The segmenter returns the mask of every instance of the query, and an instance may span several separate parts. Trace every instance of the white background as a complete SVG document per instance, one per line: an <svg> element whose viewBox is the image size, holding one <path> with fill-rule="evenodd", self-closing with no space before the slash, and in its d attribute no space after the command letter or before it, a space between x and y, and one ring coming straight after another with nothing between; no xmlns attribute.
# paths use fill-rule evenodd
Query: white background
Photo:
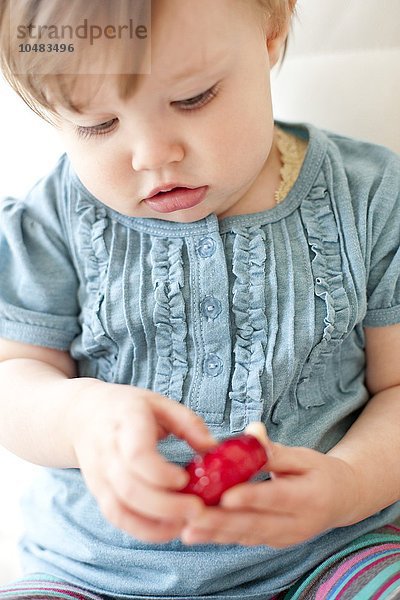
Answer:
<svg viewBox="0 0 400 600"><path fill-rule="evenodd" d="M275 113L278 118L296 121L308 121L325 128L386 145L400 153L400 41L399 36L400 2L395 0L299 0L298 17L295 21L288 54L282 69L273 76ZM1 126L0 131L0 197L8 195L21 196L42 176L50 170L63 150L53 129L32 112L4 83L0 83ZM0 448L0 583L8 581L18 573L16 554L16 542L21 526L18 515L18 497L35 469Z"/></svg>

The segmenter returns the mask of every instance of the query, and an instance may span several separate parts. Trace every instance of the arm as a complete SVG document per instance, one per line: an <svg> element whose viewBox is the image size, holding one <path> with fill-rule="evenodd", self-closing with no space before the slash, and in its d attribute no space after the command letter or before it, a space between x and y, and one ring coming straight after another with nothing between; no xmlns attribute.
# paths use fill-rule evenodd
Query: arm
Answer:
<svg viewBox="0 0 400 600"><path fill-rule="evenodd" d="M272 481L255 484L249 483L236 486L224 494L219 507L210 507L188 525L183 532L183 541L187 543L240 543L248 545L267 544L276 547L284 547L304 541L329 529L353 524L400 500L400 370L400 324L383 327L366 329L366 382L372 397L357 420L338 444L325 455L310 449L285 446L265 440L269 461L266 468L272 472Z"/></svg>
<svg viewBox="0 0 400 600"><path fill-rule="evenodd" d="M66 467L77 467L77 460L69 437L68 410L73 401L71 397L75 382L72 378L76 377L76 365L67 352L5 340L0 340L0 388L2 392L0 396L0 443L9 450L25 460L45 466Z"/></svg>
<svg viewBox="0 0 400 600"><path fill-rule="evenodd" d="M385 327L365 328L367 365L366 374L366 383L372 397L360 416L344 437L329 454L345 461L352 467L358 486L358 499L354 506L354 515L347 515L344 524L359 521L400 499L400 369L400 324Z"/></svg>
<svg viewBox="0 0 400 600"><path fill-rule="evenodd" d="M171 433L185 440L197 451L205 450L215 443L201 418L182 404L151 391L127 385L113 384L90 378L77 378L74 362L67 353L0 340L0 387L3 391L0 398L0 443L22 458L46 466L62 468L80 468L88 488L96 499L105 517L117 527L144 541L163 542L176 538L184 525L186 515L202 512L201 499L176 492L187 483L188 476L182 468L166 460L157 450L157 442Z"/></svg>

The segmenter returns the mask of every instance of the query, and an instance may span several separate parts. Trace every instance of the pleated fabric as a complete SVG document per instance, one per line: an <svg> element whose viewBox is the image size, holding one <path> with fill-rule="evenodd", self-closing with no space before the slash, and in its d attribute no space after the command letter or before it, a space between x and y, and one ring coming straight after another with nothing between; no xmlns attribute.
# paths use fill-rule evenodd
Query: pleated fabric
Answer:
<svg viewBox="0 0 400 600"><path fill-rule="evenodd" d="M344 436L371 397L365 383L364 328L400 323L400 170L398 157L385 148L324 132L306 124L280 124L287 132L307 142L307 152L296 180L285 199L269 210L219 219L215 213L189 224L126 216L105 205L87 190L64 155L51 174L40 181L23 200L7 198L0 206L0 337L70 352L77 363L80 376L152 390L185 405L202 417L217 440L242 431L253 420L263 420L272 440L327 452ZM111 525L103 516L78 469L43 469L23 500L26 528L20 547L25 573L45 572L79 587L83 581L90 589L111 592L136 600L145 597L206 600L230 599L267 600L361 536L397 519L400 509L397 503L354 525L329 531L288 549L214 545L186 546L177 539L165 544L145 544ZM182 465L193 457L193 448L173 435L157 444L166 459Z"/></svg>

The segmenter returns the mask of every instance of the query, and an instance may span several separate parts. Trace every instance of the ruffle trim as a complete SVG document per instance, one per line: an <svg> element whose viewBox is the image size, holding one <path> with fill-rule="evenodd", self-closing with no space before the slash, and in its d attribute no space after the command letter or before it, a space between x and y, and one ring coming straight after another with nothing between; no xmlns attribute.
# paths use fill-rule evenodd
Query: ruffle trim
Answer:
<svg viewBox="0 0 400 600"><path fill-rule="evenodd" d="M183 383L188 371L188 362L186 342L187 329L184 298L182 291L184 280L183 259L182 254L183 240L178 238L169 239L161 238L154 238L151 249L151 256L153 267L152 278L155 300L153 319L156 330L156 338L157 362L155 378L155 390L162 394L178 401L182 400L182 393Z"/></svg>
<svg viewBox="0 0 400 600"><path fill-rule="evenodd" d="M85 309L88 313L86 318L82 318L82 346L89 356L94 356L97 360L97 377L107 381L113 381L115 363L117 359L117 348L115 342L106 334L100 319L100 311L104 299L106 280L109 262L109 254L104 239L104 234L109 224L105 209L90 202L81 196L77 204L76 211L79 218L79 222L77 239L81 240L80 249L82 254L86 283L86 288L89 300Z"/></svg>
<svg viewBox="0 0 400 600"><path fill-rule="evenodd" d="M300 209L303 221L307 230L309 244L315 256L311 264L314 280L314 293L325 302L326 314L324 318L325 325L322 338L313 348L303 369L299 383L305 383L311 376L324 374L327 359L341 342L348 330L350 319L350 302L344 287L342 259L341 258L338 225L332 209L331 200L322 173Z"/></svg>
<svg viewBox="0 0 400 600"><path fill-rule="evenodd" d="M232 378L232 387L229 395L231 402L231 428L232 432L243 430L249 422L261 419L263 409L261 377L265 367L265 354L267 342L267 318L265 312L265 264L266 260L265 233L259 226L250 226L247 231L240 230L236 232L233 249L233 261L232 270L236 277L233 287L232 307L235 319L237 330L234 348L235 360L235 366Z"/></svg>

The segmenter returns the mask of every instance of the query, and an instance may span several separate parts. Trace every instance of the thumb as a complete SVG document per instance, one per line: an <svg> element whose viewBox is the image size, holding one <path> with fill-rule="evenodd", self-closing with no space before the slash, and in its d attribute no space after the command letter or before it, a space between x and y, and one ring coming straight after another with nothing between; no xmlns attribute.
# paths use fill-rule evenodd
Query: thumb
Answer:
<svg viewBox="0 0 400 600"><path fill-rule="evenodd" d="M265 426L262 422L252 422L246 428L244 433L252 435L266 448L268 460L264 468L264 470L281 475L290 474L298 474L303 472L309 467L310 455L310 450L306 448L293 447L287 446L271 441L267 434Z"/></svg>
<svg viewBox="0 0 400 600"><path fill-rule="evenodd" d="M269 468L270 458L273 452L273 448L274 444L268 437L265 425L261 421L252 422L245 428L244 433L250 435L254 436L264 447L266 451L268 460L267 459L266 467L270 470Z"/></svg>
<svg viewBox="0 0 400 600"><path fill-rule="evenodd" d="M269 460L266 466L271 473L280 476L294 474L298 475L303 473L310 468L312 461L311 454L313 451L307 448L286 446L279 443L271 443L269 454Z"/></svg>
<svg viewBox="0 0 400 600"><path fill-rule="evenodd" d="M267 433L265 425L260 421L252 422L245 428L244 433L256 437L261 444L265 445L269 443L269 439Z"/></svg>

